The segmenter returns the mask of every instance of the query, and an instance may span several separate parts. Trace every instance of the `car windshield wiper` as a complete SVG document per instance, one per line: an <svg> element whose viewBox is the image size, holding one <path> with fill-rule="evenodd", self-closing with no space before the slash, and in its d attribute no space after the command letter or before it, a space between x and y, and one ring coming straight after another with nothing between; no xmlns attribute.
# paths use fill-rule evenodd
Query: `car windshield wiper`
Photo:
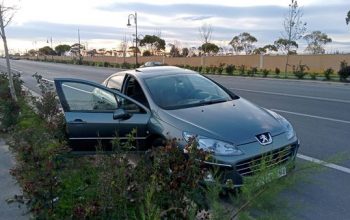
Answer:
<svg viewBox="0 0 350 220"><path fill-rule="evenodd" d="M195 104L202 105L207 105L219 103L230 101L229 100L225 98L223 99L219 99L207 100L203 100Z"/></svg>

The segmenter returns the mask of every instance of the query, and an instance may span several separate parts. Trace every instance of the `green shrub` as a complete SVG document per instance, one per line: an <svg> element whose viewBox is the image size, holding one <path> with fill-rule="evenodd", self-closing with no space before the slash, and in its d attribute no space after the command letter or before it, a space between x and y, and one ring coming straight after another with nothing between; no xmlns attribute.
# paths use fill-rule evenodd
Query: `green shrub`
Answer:
<svg viewBox="0 0 350 220"><path fill-rule="evenodd" d="M183 66L185 67L183 68L187 69L191 69L191 66L187 64Z"/></svg>
<svg viewBox="0 0 350 220"><path fill-rule="evenodd" d="M293 64L293 73L297 78L298 79L303 79L307 74L306 70L309 70L309 67L307 65L299 64L298 66L294 66Z"/></svg>
<svg viewBox="0 0 350 220"><path fill-rule="evenodd" d="M217 74L221 75L223 72L225 64L224 63L220 63L218 67L217 68Z"/></svg>
<svg viewBox="0 0 350 220"><path fill-rule="evenodd" d="M325 78L325 80L331 80L331 75L335 74L334 73L334 70L331 68L329 68L325 70L323 74L324 74Z"/></svg>
<svg viewBox="0 0 350 220"><path fill-rule="evenodd" d="M118 63L114 63L114 68L120 68L120 64Z"/></svg>
<svg viewBox="0 0 350 220"><path fill-rule="evenodd" d="M127 63L125 62L121 64L121 68L126 69L130 69L131 67L130 63Z"/></svg>
<svg viewBox="0 0 350 220"><path fill-rule="evenodd" d="M247 75L253 77L255 76L253 75L256 75L258 71L256 67L252 67L247 71Z"/></svg>
<svg viewBox="0 0 350 220"><path fill-rule="evenodd" d="M350 66L348 66L346 61L345 60L341 62L340 66L340 70L338 72L339 77L340 81L347 81L347 79L350 75Z"/></svg>
<svg viewBox="0 0 350 220"><path fill-rule="evenodd" d="M216 66L211 66L211 70L209 71L213 74L216 74L217 70L218 67Z"/></svg>
<svg viewBox="0 0 350 220"><path fill-rule="evenodd" d="M318 75L318 73L312 72L314 73L310 73L310 76L312 80L316 80Z"/></svg>
<svg viewBox="0 0 350 220"><path fill-rule="evenodd" d="M243 75L241 76L245 75L245 71L246 69L245 65L240 65L238 69L240 75Z"/></svg>
<svg viewBox="0 0 350 220"><path fill-rule="evenodd" d="M206 66L205 69L205 73L208 74L210 73L211 69L211 67L210 66Z"/></svg>
<svg viewBox="0 0 350 220"><path fill-rule="evenodd" d="M279 68L276 67L275 70L276 77L279 77L280 72L281 72Z"/></svg>
<svg viewBox="0 0 350 220"><path fill-rule="evenodd" d="M229 64L231 65L227 65L225 69L226 73L229 75L233 75L233 73L236 69L235 65Z"/></svg>
<svg viewBox="0 0 350 220"><path fill-rule="evenodd" d="M198 67L198 72L201 73L202 73L202 71L203 67L201 66Z"/></svg>
<svg viewBox="0 0 350 220"><path fill-rule="evenodd" d="M106 61L103 62L103 67L109 67L110 65L110 63Z"/></svg>
<svg viewBox="0 0 350 220"><path fill-rule="evenodd" d="M268 69L263 69L262 71L263 77L267 77L270 72Z"/></svg>

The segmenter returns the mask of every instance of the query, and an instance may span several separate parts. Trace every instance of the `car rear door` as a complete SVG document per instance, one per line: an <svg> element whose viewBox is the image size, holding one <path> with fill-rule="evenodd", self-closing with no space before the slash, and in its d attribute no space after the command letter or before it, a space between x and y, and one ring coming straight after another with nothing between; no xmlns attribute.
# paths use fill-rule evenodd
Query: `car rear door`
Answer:
<svg viewBox="0 0 350 220"><path fill-rule="evenodd" d="M56 90L64 111L68 135L70 140L97 140L112 139L117 135L122 139L127 139L127 135L135 128L137 129L136 140L145 140L147 133L147 127L150 116L149 110L141 104L116 91L109 89L104 86L88 81L76 79L55 79ZM129 116L118 119L114 119L117 111L122 109L125 110Z"/></svg>

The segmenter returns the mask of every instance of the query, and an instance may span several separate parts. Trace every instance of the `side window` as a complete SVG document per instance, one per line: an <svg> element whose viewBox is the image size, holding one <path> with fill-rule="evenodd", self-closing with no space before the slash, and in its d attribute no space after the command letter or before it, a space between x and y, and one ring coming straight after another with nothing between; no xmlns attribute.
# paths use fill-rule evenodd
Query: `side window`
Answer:
<svg viewBox="0 0 350 220"><path fill-rule="evenodd" d="M113 93L97 88L93 86L81 83L69 82L62 82L62 91L64 95L67 106L70 111L110 111L118 109L118 103Z"/></svg>
<svg viewBox="0 0 350 220"><path fill-rule="evenodd" d="M116 96L116 95L108 91L86 84L82 83L70 82L63 82L61 87L69 111L94 111L98 112L109 111L113 111L119 108L123 108L125 110L130 113L145 113L145 110L140 107L134 103L120 96Z"/></svg>
<svg viewBox="0 0 350 220"><path fill-rule="evenodd" d="M113 89L115 89L121 91L122 84L125 76L125 74L121 75L117 75L112 77L108 80L107 87Z"/></svg>

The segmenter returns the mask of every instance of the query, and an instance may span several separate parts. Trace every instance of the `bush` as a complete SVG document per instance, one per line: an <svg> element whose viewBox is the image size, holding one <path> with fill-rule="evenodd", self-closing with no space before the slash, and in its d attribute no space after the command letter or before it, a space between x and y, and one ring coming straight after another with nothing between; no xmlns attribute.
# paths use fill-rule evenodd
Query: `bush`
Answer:
<svg viewBox="0 0 350 220"><path fill-rule="evenodd" d="M224 63L220 63L218 67L217 68L217 72L220 76L223 72L225 64Z"/></svg>
<svg viewBox="0 0 350 220"><path fill-rule="evenodd" d="M110 63L106 61L103 62L103 67L109 67L110 65Z"/></svg>
<svg viewBox="0 0 350 220"><path fill-rule="evenodd" d="M225 69L226 73L229 75L233 75L233 73L236 69L235 65L230 65L232 64L228 65L227 65Z"/></svg>
<svg viewBox="0 0 350 220"><path fill-rule="evenodd" d="M325 80L331 80L331 75L335 74L334 73L334 70L331 68L329 68L325 70L323 74L324 74L325 78Z"/></svg>
<svg viewBox="0 0 350 220"><path fill-rule="evenodd" d="M346 61L345 60L341 62L340 66L340 70L338 72L339 77L340 81L347 81L347 79L350 75L350 66L348 66Z"/></svg>
<svg viewBox="0 0 350 220"><path fill-rule="evenodd" d="M198 67L198 72L201 73L202 73L202 71L203 67L201 66Z"/></svg>
<svg viewBox="0 0 350 220"><path fill-rule="evenodd" d="M309 70L309 67L306 65L299 64L299 65L295 67L294 65L293 68L293 73L297 78L298 79L303 79L307 74L306 70Z"/></svg>
<svg viewBox="0 0 350 220"><path fill-rule="evenodd" d="M263 77L267 77L270 72L268 69L263 69L262 71Z"/></svg>
<svg viewBox="0 0 350 220"><path fill-rule="evenodd" d="M217 68L217 66L211 66L211 72L212 74L216 74Z"/></svg>
<svg viewBox="0 0 350 220"><path fill-rule="evenodd" d="M191 66L187 64L183 67L186 69L190 69L191 71Z"/></svg>
<svg viewBox="0 0 350 220"><path fill-rule="evenodd" d="M248 70L247 73L248 76L254 77L254 75L256 75L258 71L256 67L250 67L252 68Z"/></svg>
<svg viewBox="0 0 350 220"><path fill-rule="evenodd" d="M205 69L205 73L208 74L210 73L211 69L211 67L210 66L206 66Z"/></svg>
<svg viewBox="0 0 350 220"><path fill-rule="evenodd" d="M17 122L20 110L19 108L19 104L12 100L9 87L8 75L5 73L1 73L0 76L0 121L1 121L0 125L2 130L7 130L12 129L12 128ZM23 82L20 78L20 74L13 74L13 79L15 90L17 97L18 98L22 97L22 90L21 86Z"/></svg>
<svg viewBox="0 0 350 220"><path fill-rule="evenodd" d="M245 73L246 68L245 65L240 65L238 69L240 75L243 76Z"/></svg>
<svg viewBox="0 0 350 220"><path fill-rule="evenodd" d="M130 63L127 63L125 62L121 64L121 68L126 69L130 69L131 67Z"/></svg>
<svg viewBox="0 0 350 220"><path fill-rule="evenodd" d="M312 80L316 80L318 75L318 73L312 72L314 73L310 73L310 76Z"/></svg>
<svg viewBox="0 0 350 220"><path fill-rule="evenodd" d="M279 77L280 71L280 69L276 67L275 69L275 73L277 77Z"/></svg>

